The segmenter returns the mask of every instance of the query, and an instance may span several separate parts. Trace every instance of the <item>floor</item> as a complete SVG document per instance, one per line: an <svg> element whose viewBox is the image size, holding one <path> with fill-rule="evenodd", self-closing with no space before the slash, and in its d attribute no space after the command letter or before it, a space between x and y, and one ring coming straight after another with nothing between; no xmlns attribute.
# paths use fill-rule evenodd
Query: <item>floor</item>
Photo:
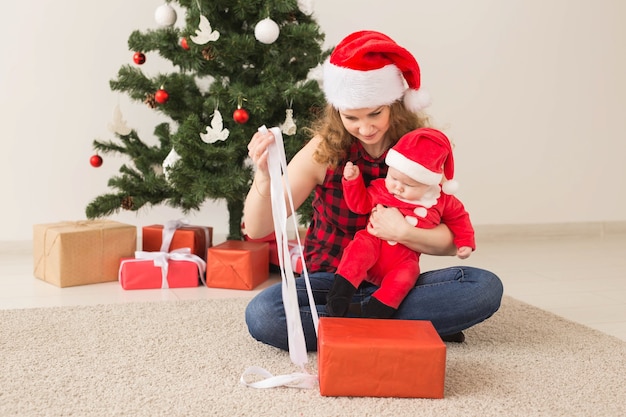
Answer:
<svg viewBox="0 0 626 417"><path fill-rule="evenodd" d="M488 269L498 274L504 282L505 294L571 320L591 327L626 341L626 237L626 233L605 236L532 239L528 238L505 238L478 240L478 250L463 263ZM275 276L253 291L243 291L208 288L204 287L161 290L145 290L125 291L116 282L65 288L59 288L35 278L33 274L31 242L9 243L0 243L0 309L9 309L98 304L233 297L250 297L255 293L280 279ZM421 269L426 270L460 263L456 258L423 256Z"/></svg>

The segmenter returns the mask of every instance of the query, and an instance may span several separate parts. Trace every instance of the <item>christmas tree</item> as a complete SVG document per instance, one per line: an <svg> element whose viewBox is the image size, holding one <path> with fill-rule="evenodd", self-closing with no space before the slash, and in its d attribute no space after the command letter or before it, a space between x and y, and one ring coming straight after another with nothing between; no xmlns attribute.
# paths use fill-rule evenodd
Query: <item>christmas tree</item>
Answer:
<svg viewBox="0 0 626 417"><path fill-rule="evenodd" d="M260 125L279 126L283 132L287 159L291 158L308 138L306 128L324 107L324 99L317 80L308 77L329 53L321 49L324 37L311 14L310 7L301 0L175 0L184 11L184 28L174 24L180 17L168 2L155 10L156 27L145 31L134 31L127 40L134 62L122 66L110 84L111 90L127 93L131 99L143 103L172 120L155 127L154 132L159 144L148 144L139 137L136 131L128 127L118 111L114 120L115 140L94 140L93 145L97 153L90 161L94 167L102 164L100 153L118 153L130 157L132 164L122 164L118 175L109 179L108 186L115 191L96 197L86 208L87 218L102 217L123 210L138 210L142 207L163 204L179 208L185 213L196 210L207 200L225 200L229 216L229 239L241 239L241 222L244 202L254 174L247 157L247 144ZM151 51L172 62L174 70L170 73L147 77L141 69L148 65Z"/></svg>

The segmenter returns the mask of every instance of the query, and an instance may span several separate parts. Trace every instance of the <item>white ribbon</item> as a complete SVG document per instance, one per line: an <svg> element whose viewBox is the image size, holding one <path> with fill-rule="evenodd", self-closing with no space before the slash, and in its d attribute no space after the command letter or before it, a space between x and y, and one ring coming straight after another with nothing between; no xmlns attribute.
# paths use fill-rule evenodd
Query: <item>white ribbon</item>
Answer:
<svg viewBox="0 0 626 417"><path fill-rule="evenodd" d="M290 251L292 267L295 271L297 269L298 261L299 260L301 260L302 254L302 248L299 243L296 245L294 245L290 247Z"/></svg>
<svg viewBox="0 0 626 417"><path fill-rule="evenodd" d="M292 362L301 368L305 372L278 376L274 376L264 369L257 367L249 367L241 378L241 383L250 387L259 388L267 388L281 386L304 388L314 388L317 383L317 375L309 374L304 367L308 361L306 345L297 296L294 273L290 256L287 226L287 212L284 194L286 188L291 211L293 223L296 230L298 225L295 217L295 211L287 171L287 166L282 135L279 128L275 127L270 129L276 139L268 146L268 164L271 186L271 195L272 211L282 283L282 295L286 318L288 337L289 352ZM319 320L301 247L300 238L297 234L297 239L309 301L314 326L317 335ZM267 379L254 383L247 383L243 377L251 374L256 374ZM263 126L258 129L263 133L267 132L267 128Z"/></svg>
<svg viewBox="0 0 626 417"><path fill-rule="evenodd" d="M160 252L168 252L174 235L176 230L181 227L190 223L187 219L179 219L177 220L171 220L166 222L163 228L162 235L162 242Z"/></svg>
<svg viewBox="0 0 626 417"><path fill-rule="evenodd" d="M275 376L263 368L253 366L246 369L240 379L241 383L249 387L262 389L267 388L271 388L283 386L294 388L305 388L310 389L315 387L317 383L317 377L308 373L294 373L286 375L281 375ZM245 377L249 375L257 375L265 378L266 379L255 382L247 382Z"/></svg>
<svg viewBox="0 0 626 417"><path fill-rule="evenodd" d="M159 252L135 251L135 260L128 260L123 262L141 261L146 260L153 260L154 265L160 267L162 272L162 288L167 289L169 286L167 278L168 274L168 268L169 260L184 261L189 261L194 263L197 265L201 281L206 286L204 275L206 268L206 262L201 258L194 254L192 254L190 248L183 248L168 252Z"/></svg>

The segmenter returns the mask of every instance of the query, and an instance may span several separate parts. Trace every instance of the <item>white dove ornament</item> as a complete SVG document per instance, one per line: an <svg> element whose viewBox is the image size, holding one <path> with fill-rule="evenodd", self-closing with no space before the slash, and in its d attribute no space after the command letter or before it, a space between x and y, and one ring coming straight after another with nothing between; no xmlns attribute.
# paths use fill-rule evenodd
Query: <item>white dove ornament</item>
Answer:
<svg viewBox="0 0 626 417"><path fill-rule="evenodd" d="M214 143L218 141L223 141L227 139L229 135L229 130L223 127L223 119L220 112L216 109L214 112L214 115L211 121L211 126L206 126L206 133L200 133L200 137L202 141L208 144Z"/></svg>
<svg viewBox="0 0 626 417"><path fill-rule="evenodd" d="M216 30L212 30L211 24L205 16L201 15L198 29L196 31L196 35L190 36L190 39L195 43L199 45L203 45L209 42L219 40L220 33Z"/></svg>

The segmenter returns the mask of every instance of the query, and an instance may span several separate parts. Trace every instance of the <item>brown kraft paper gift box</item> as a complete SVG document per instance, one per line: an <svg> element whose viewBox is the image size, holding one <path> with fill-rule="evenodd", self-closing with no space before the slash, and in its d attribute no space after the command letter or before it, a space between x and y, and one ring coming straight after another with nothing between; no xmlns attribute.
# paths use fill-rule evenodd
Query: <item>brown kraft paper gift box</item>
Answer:
<svg viewBox="0 0 626 417"><path fill-rule="evenodd" d="M206 283L207 287L249 290L253 289L269 278L269 244L265 242L253 242L229 240L209 249L207 253L207 264Z"/></svg>
<svg viewBox="0 0 626 417"><path fill-rule="evenodd" d="M136 226L109 220L88 220L33 225L33 245L34 273L35 277L60 287L65 287L113 281L117 281L120 262L121 258L132 257L137 249L137 230Z"/></svg>

